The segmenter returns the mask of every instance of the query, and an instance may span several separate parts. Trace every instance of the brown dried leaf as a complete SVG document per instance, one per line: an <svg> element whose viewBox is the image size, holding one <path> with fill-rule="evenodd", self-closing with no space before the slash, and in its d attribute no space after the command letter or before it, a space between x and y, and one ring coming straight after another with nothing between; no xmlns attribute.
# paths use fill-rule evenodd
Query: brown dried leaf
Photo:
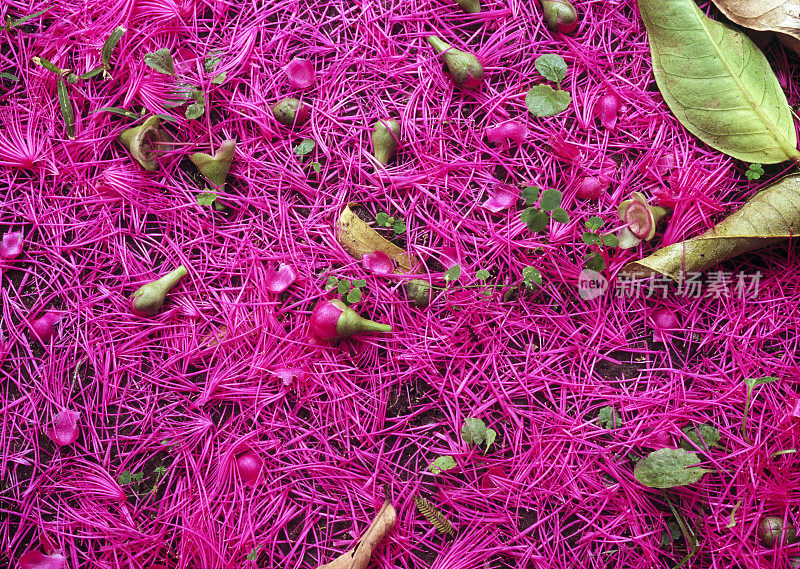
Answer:
<svg viewBox="0 0 800 569"><path fill-rule="evenodd" d="M744 27L756 30L777 32L781 35L789 36L786 41L781 38L790 48L799 53L800 41L800 0L713 0L716 5L731 21Z"/></svg>
<svg viewBox="0 0 800 569"><path fill-rule="evenodd" d="M411 273L413 268L417 266L418 261L406 251L387 240L363 221L350 208L358 204L352 203L346 206L339 218L339 228L337 239L340 245L355 258L360 259L366 254L376 251L381 251L390 257L397 265L394 273Z"/></svg>
<svg viewBox="0 0 800 569"><path fill-rule="evenodd" d="M641 277L662 274L678 280L682 274L695 273L742 254L800 234L800 175L793 175L782 179L753 196L739 209L700 236L662 248L642 260L630 263L622 269L620 276Z"/></svg>
<svg viewBox="0 0 800 569"><path fill-rule="evenodd" d="M329 563L320 566L316 569L365 569L369 563L374 550L394 526L396 519L396 512L391 503L387 500L377 514L372 523L352 548Z"/></svg>

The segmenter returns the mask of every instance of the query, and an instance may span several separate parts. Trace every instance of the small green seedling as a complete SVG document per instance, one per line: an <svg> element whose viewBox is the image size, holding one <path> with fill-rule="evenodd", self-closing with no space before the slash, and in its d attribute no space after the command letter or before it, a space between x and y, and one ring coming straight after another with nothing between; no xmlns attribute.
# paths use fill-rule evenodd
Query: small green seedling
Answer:
<svg viewBox="0 0 800 569"><path fill-rule="evenodd" d="M761 163L752 163L745 172L745 177L749 180L758 180L764 175L765 171Z"/></svg>
<svg viewBox="0 0 800 569"><path fill-rule="evenodd" d="M568 212L560 207L563 199L563 194L557 189L548 189L543 192L538 187L528 186L523 189L521 196L525 201L526 208L520 213L520 218L527 226L530 231L537 233L544 231L547 227L549 219L562 223L568 223L570 219Z"/></svg>
<svg viewBox="0 0 800 569"><path fill-rule="evenodd" d="M539 117L548 117L556 115L567 109L571 102L571 94L561 88L561 84L567 73L567 65L563 58L555 54L544 54L536 59L535 66L540 75L545 79L557 85L556 89L546 84L540 84L533 86L526 94L526 106L533 115Z"/></svg>
<svg viewBox="0 0 800 569"><path fill-rule="evenodd" d="M362 290L366 285L366 279L358 279L351 281L345 278L340 279L334 276L329 276L326 282L325 290L331 290L335 288L342 297L342 301L351 304L359 302L363 296Z"/></svg>
<svg viewBox="0 0 800 569"><path fill-rule="evenodd" d="M584 266L588 269L598 272L605 270L606 264L603 256L600 251L604 250L607 247L617 247L619 244L619 238L613 233L603 234L600 231L604 223L603 219L597 216L593 216L585 221L586 230L582 235L582 240L585 244L589 245L591 250L589 254L584 257Z"/></svg>
<svg viewBox="0 0 800 569"><path fill-rule="evenodd" d="M467 418L462 427L461 433L463 441L467 444L481 445L485 443L487 452L498 434L494 429L487 428L485 424L481 419L475 418Z"/></svg>
<svg viewBox="0 0 800 569"><path fill-rule="evenodd" d="M174 61L168 48L163 48L154 52L148 53L144 55L144 63L148 66L162 74L171 75L175 75Z"/></svg>
<svg viewBox="0 0 800 569"><path fill-rule="evenodd" d="M246 555L246 559L250 561L254 561L257 559L260 552L263 547L263 544L254 548Z"/></svg>
<svg viewBox="0 0 800 569"><path fill-rule="evenodd" d="M392 229L396 235L404 234L407 228L402 218L397 218L393 216L390 216L384 212L380 212L375 215L376 223L378 226Z"/></svg>
<svg viewBox="0 0 800 569"><path fill-rule="evenodd" d="M419 511L438 532L451 535L455 533L453 526L444 513L443 513L431 504L428 500L421 496L415 494L414 501Z"/></svg>
<svg viewBox="0 0 800 569"><path fill-rule="evenodd" d="M439 456L433 461L429 464L428 469L434 474L438 474L444 471L449 470L455 468L457 464L454 459L450 456Z"/></svg>
<svg viewBox="0 0 800 569"><path fill-rule="evenodd" d="M459 280L461 276L462 272L460 265L456 264L451 267L446 271L444 276L444 280L448 282L453 282Z"/></svg>
<svg viewBox="0 0 800 569"><path fill-rule="evenodd" d="M719 430L711 424L689 424L682 428L682 432L688 438L680 441L680 447L688 451L704 450L705 448L718 447L721 436Z"/></svg>
<svg viewBox="0 0 800 569"><path fill-rule="evenodd" d="M623 425L622 418L613 406L605 406L599 410L597 418L599 425L609 430L618 428Z"/></svg>
<svg viewBox="0 0 800 569"><path fill-rule="evenodd" d="M317 143L312 139L303 139L300 143L293 148L293 153L297 156L304 156L310 154L314 149Z"/></svg>
<svg viewBox="0 0 800 569"><path fill-rule="evenodd" d="M539 270L532 266L525 266L522 271L522 284L529 290L534 290L538 288L542 285L542 276Z"/></svg>

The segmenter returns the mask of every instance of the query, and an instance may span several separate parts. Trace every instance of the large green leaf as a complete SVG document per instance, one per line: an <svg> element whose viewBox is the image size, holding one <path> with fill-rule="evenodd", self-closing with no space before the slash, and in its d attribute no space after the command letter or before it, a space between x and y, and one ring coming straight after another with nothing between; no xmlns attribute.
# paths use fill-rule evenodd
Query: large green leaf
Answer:
<svg viewBox="0 0 800 569"><path fill-rule="evenodd" d="M714 148L746 162L776 163L791 159L800 159L792 116L784 94L764 55L745 34L704 15L693 0L637 0L640 12L648 32L655 78L664 99L674 114L689 131Z"/></svg>
<svg viewBox="0 0 800 569"><path fill-rule="evenodd" d="M682 449L663 448L652 452L636 464L634 471L634 477L643 485L653 488L671 488L695 483L709 470L695 465L700 461L697 455Z"/></svg>

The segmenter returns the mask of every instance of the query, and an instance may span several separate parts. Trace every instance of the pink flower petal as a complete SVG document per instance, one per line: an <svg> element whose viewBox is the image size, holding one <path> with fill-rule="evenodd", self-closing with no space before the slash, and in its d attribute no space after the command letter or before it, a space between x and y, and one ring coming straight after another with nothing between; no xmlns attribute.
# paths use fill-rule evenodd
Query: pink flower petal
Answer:
<svg viewBox="0 0 800 569"><path fill-rule="evenodd" d="M528 138L528 130L525 125L515 121L509 121L496 126L487 128L486 132L489 142L497 144L509 140L517 143L521 143Z"/></svg>
<svg viewBox="0 0 800 569"><path fill-rule="evenodd" d="M440 261L445 268L445 269L449 269L456 265L460 263L458 253L456 249L452 247L443 247L441 250Z"/></svg>
<svg viewBox="0 0 800 569"><path fill-rule="evenodd" d="M60 446L70 445L76 441L79 435L79 430L77 423L80 413L68 410L63 410L55 416L52 425L48 426L44 433L55 443Z"/></svg>
<svg viewBox="0 0 800 569"><path fill-rule="evenodd" d="M378 275L388 275L393 271L394 267L392 260L387 254L381 251L372 251L374 252L364 254L362 258L362 265L368 270Z"/></svg>
<svg viewBox="0 0 800 569"><path fill-rule="evenodd" d="M486 201L481 206L495 213L509 208L515 205L519 197L519 191L515 186L508 184L499 184L495 186L494 191Z"/></svg>
<svg viewBox="0 0 800 569"><path fill-rule="evenodd" d="M29 551L22 555L19 561L19 565L20 569L67 569L67 559L61 554L45 555L38 551Z"/></svg>
<svg viewBox="0 0 800 569"><path fill-rule="evenodd" d="M548 140L548 142L554 154L559 157L567 161L576 161L580 158L581 152L580 147L572 143L568 142L561 136L552 135Z"/></svg>
<svg viewBox="0 0 800 569"><path fill-rule="evenodd" d="M266 287L271 293L280 293L284 291L296 280L297 276L296 272L291 266L281 263L279 267L276 271L269 271L265 277Z"/></svg>
<svg viewBox="0 0 800 569"><path fill-rule="evenodd" d="M0 257L7 259L13 259L21 254L23 245L23 236L22 232L6 232L4 235L0 244Z"/></svg>
<svg viewBox="0 0 800 569"><path fill-rule="evenodd" d="M600 98L595 105L594 110L595 115L606 129L611 130L615 127L620 106L620 101L618 96L612 93Z"/></svg>
<svg viewBox="0 0 800 569"><path fill-rule="evenodd" d="M294 382L294 379L301 380L305 379L305 373L303 370L291 368L283 368L272 371L281 380L284 387L291 387Z"/></svg>
<svg viewBox="0 0 800 569"><path fill-rule="evenodd" d="M315 71L311 62L305 59L295 58L290 63L283 67L283 71L287 74L290 85L294 87L303 89L315 84Z"/></svg>

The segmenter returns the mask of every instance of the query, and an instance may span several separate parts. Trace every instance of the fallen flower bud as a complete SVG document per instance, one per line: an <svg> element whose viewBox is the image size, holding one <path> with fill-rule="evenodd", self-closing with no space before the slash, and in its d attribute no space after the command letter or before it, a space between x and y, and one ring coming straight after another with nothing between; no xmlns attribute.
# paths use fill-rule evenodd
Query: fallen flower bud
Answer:
<svg viewBox="0 0 800 569"><path fill-rule="evenodd" d="M178 282L181 278L187 274L186 268L182 265L177 268L163 277L150 283L146 284L141 287L131 295L131 306L134 313L140 316L147 317L155 315L159 311L165 300L166 295Z"/></svg>
<svg viewBox="0 0 800 569"><path fill-rule="evenodd" d="M52 424L45 429L45 434L56 444L60 446L70 445L76 441L79 435L79 430L77 422L80 415L77 411L63 410L55 416Z"/></svg>
<svg viewBox="0 0 800 569"><path fill-rule="evenodd" d="M385 165L390 161L395 154L400 136L400 125L398 121L394 119L382 119L374 123L371 137L374 155L377 161Z"/></svg>
<svg viewBox="0 0 800 569"><path fill-rule="evenodd" d="M569 0L540 0L540 4L542 8L544 19L548 26L553 31L569 35L573 33L577 28L579 22L577 11Z"/></svg>
<svg viewBox="0 0 800 569"><path fill-rule="evenodd" d="M527 139L528 133L528 128L523 124L513 121L509 121L496 126L487 128L486 131L487 138L490 142L495 144L511 140L517 143L522 143Z"/></svg>
<svg viewBox="0 0 800 569"><path fill-rule="evenodd" d="M442 58L444 61L454 81L457 85L466 89L474 89L480 86L483 80L483 70L482 66L476 57L472 54L457 49L435 36L428 36L427 41L437 54L443 54Z"/></svg>
<svg viewBox="0 0 800 569"><path fill-rule="evenodd" d="M310 334L315 338L321 340L335 340L351 336L361 332L372 332L387 333L392 331L391 326L379 323L363 318L339 300L324 300L317 303L311 315Z"/></svg>
<svg viewBox="0 0 800 569"><path fill-rule="evenodd" d="M213 157L208 154L199 152L191 155L190 159L198 169L203 177L218 188L224 186L235 154L236 141L232 139L227 139L222 142Z"/></svg>
<svg viewBox="0 0 800 569"><path fill-rule="evenodd" d="M297 126L298 127L304 124L310 117L309 105L303 103L298 99L289 97L282 100L272 106L271 110L276 120L281 124L287 127Z"/></svg>
<svg viewBox="0 0 800 569"><path fill-rule="evenodd" d="M620 248L625 249L633 247L643 240L649 241L655 234L656 225L667 213L666 209L656 206L651 206L640 192L634 192L631 199L623 201L618 208L619 218L627 225L617 232Z"/></svg>
<svg viewBox="0 0 800 569"><path fill-rule="evenodd" d="M600 98L596 103L594 107L594 114L600 121L604 128L611 130L616 126L620 104L619 98L616 94L610 93Z"/></svg>
<svg viewBox="0 0 800 569"><path fill-rule="evenodd" d="M43 316L31 322L31 329L35 337L43 344L47 344L56 334L55 326L61 319L61 315L54 312L48 312Z"/></svg>
<svg viewBox="0 0 800 569"><path fill-rule="evenodd" d="M167 139L166 134L159 128L161 119L157 116L151 116L141 125L123 130L117 137L118 141L122 143L145 170L152 171L157 170L158 164L156 159L155 146L159 143L164 143Z"/></svg>

